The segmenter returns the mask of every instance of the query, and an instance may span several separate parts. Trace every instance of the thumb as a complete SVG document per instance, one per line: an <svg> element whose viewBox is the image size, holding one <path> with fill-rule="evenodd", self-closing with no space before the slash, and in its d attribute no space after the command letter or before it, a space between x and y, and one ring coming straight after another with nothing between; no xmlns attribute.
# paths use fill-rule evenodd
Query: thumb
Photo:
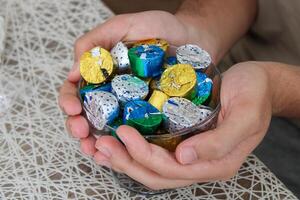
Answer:
<svg viewBox="0 0 300 200"><path fill-rule="evenodd" d="M190 164L195 162L200 159L201 160L214 160L219 159L223 157L227 154L231 152L234 148L244 140L256 133L257 127L255 123L257 119L255 112L246 111L244 105L239 105L233 106L227 115L225 114L224 118L221 123L219 123L217 128L215 129L200 133L192 137L187 139L178 145L176 149L175 155L177 160L182 164Z"/></svg>

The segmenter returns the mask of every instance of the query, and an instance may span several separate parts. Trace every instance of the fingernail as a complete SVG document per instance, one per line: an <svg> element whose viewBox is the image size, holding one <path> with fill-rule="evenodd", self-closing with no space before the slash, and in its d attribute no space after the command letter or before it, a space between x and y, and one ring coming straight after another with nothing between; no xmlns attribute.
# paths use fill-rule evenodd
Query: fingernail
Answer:
<svg viewBox="0 0 300 200"><path fill-rule="evenodd" d="M108 158L112 157L111 156L111 153L110 152L107 148L102 146L97 146L99 147L96 147L102 154Z"/></svg>
<svg viewBox="0 0 300 200"><path fill-rule="evenodd" d="M117 135L124 144L126 145L127 142L126 137L123 136L123 134L118 135L117 133ZM118 131L117 130L117 132L118 132Z"/></svg>
<svg viewBox="0 0 300 200"><path fill-rule="evenodd" d="M190 164L196 160L198 159L197 154L195 150L193 149L195 148L189 147L184 147L180 152L180 159L182 164Z"/></svg>
<svg viewBox="0 0 300 200"><path fill-rule="evenodd" d="M111 168L111 163L109 161L105 160L98 160L95 162L99 165L104 166L108 168Z"/></svg>

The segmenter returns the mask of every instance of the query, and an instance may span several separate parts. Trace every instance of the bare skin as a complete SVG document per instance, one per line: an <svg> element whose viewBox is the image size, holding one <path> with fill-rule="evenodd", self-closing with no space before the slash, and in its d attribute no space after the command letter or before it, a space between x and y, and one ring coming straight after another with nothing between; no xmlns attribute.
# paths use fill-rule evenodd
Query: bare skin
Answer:
<svg viewBox="0 0 300 200"><path fill-rule="evenodd" d="M172 188L189 185L193 183L217 180L226 180L234 175L246 158L260 142L263 138L269 125L272 114L282 116L300 116L300 95L297 88L300 84L300 70L295 67L277 63L249 62L235 65L224 74L221 91L221 102L222 106L217 128L195 136L184 141L178 146L175 153L171 153L160 147L146 142L140 134L133 128L126 126L119 127L117 133L126 146L124 146L111 136L104 136L97 140L89 134L89 128L86 120L80 115L82 108L76 94L76 84L80 77L78 66L79 55L97 45L110 49L119 40L128 41L155 38L162 38L176 45L191 43L199 44L211 54L216 64L219 60L235 41L247 30L255 16L255 1L243 1L231 0L225 3L217 0L205 1L191 1L187 0L175 16L161 11L151 11L140 13L116 16L105 23L97 27L77 40L75 47L75 64L67 79L60 90L59 103L62 109L68 116L66 123L67 128L73 136L81 139L81 149L83 153L93 156L98 164L107 166L124 173L136 180L153 189ZM208 15L215 12L216 8L223 11L213 15ZM204 14L199 15L197 11Z"/></svg>

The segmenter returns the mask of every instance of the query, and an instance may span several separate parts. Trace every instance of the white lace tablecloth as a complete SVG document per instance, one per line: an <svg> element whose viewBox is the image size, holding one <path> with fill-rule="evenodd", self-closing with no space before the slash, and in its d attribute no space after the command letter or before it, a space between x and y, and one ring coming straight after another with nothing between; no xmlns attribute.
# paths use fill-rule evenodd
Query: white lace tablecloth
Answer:
<svg viewBox="0 0 300 200"><path fill-rule="evenodd" d="M69 136L64 127L64 117L57 104L58 89L65 78L72 64L73 46L75 38L112 15L111 11L98 0L0 0L0 15L4 17L6 39L0 69L0 199L146 199L146 197L133 194L119 187L112 177L110 172L94 164L93 160L80 153L78 141ZM255 156L251 155L238 174L231 181L200 184L196 184L190 187L175 190L160 196L147 197L147 199L174 199L178 200L199 199L297 199Z"/></svg>

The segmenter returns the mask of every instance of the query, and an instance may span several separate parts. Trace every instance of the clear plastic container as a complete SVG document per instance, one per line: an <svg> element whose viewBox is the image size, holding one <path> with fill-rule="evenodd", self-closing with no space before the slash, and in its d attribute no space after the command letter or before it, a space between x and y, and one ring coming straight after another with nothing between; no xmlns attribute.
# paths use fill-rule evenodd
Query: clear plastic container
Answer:
<svg viewBox="0 0 300 200"><path fill-rule="evenodd" d="M187 129L183 129L174 133L160 134L148 135L144 135L144 138L149 142L160 146L170 151L174 151L179 143L188 138L195 135L208 130L215 128L217 123L218 115L221 108L220 100L220 96L221 76L219 71L212 63L209 67L202 71L204 73L213 81L213 85L212 92L209 98L206 102L204 108L210 108L212 111L210 115L204 120L200 122L195 126ZM135 193L147 195L151 195L160 194L170 190L152 190L132 179L126 175L112 171L114 177L121 187L125 188ZM104 135L111 135L111 130L115 130L112 127L108 126L103 130L100 131L96 129L90 124L90 133L98 137ZM170 46L167 52L167 56L171 56L175 55L176 49L178 47ZM80 81L79 84L78 92L82 85L82 81ZM130 46L131 42L127 44ZM85 115L85 112L82 113Z"/></svg>

